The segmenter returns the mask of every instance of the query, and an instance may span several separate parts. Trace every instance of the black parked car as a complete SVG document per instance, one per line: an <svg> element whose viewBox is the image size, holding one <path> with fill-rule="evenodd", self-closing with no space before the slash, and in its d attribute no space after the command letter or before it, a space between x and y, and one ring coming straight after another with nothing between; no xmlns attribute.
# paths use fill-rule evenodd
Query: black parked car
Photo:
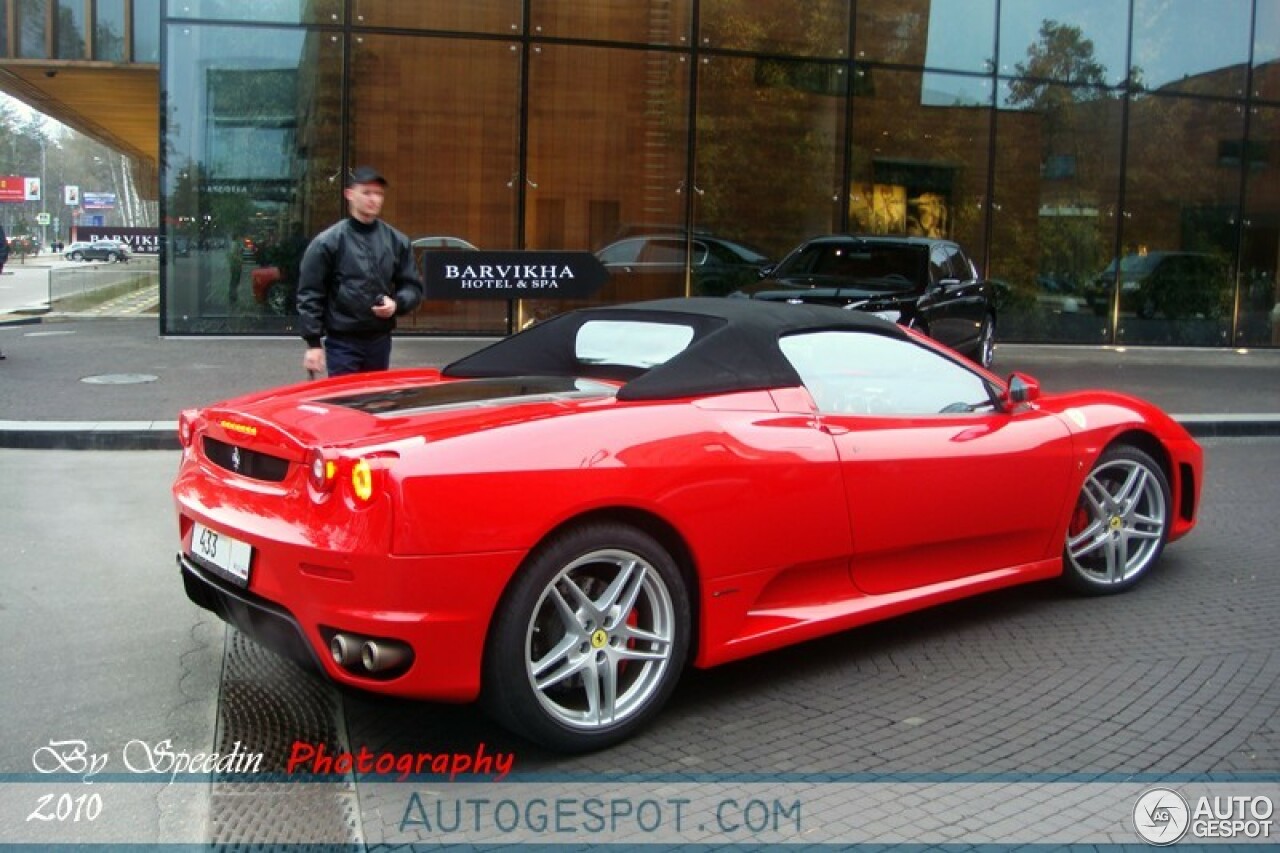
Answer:
<svg viewBox="0 0 1280 853"><path fill-rule="evenodd" d="M67 259L75 261L90 260L99 260L113 262L128 262L131 256L128 245L120 241L103 239L90 242L74 242L68 246L64 254Z"/></svg>
<svg viewBox="0 0 1280 853"><path fill-rule="evenodd" d="M958 244L946 240L912 237L857 235L829 235L808 240L790 253L759 282L732 295L787 302L823 304L868 312L916 329L961 352L988 368L993 356L996 316L994 292L990 283L980 278L973 263Z"/></svg>
<svg viewBox="0 0 1280 853"><path fill-rule="evenodd" d="M611 274L669 280L671 293L677 282L683 281L687 253L693 281L693 295L723 296L742 286L759 279L762 270L769 262L769 258L754 248L735 241L703 234L694 234L691 239L679 233L661 233L625 237L597 251L596 256ZM660 288L651 295L659 295Z"/></svg>
<svg viewBox="0 0 1280 853"><path fill-rule="evenodd" d="M1147 253L1127 255L1119 260L1120 312L1146 318L1161 316L1171 319L1181 319L1198 316L1210 318L1220 316L1229 310L1230 281L1226 265L1217 257L1204 253L1169 251L1152 251ZM1091 283L1086 291L1087 302L1097 315L1104 316L1110 314L1117 278L1117 260L1113 260Z"/></svg>

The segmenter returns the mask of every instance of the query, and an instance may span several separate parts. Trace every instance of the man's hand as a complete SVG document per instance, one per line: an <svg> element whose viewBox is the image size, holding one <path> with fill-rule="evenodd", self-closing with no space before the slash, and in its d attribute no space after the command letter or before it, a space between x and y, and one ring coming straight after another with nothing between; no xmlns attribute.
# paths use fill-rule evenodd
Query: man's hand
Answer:
<svg viewBox="0 0 1280 853"><path fill-rule="evenodd" d="M396 309L396 302L388 296L383 295L378 303L373 306L372 310L375 316L381 319L387 319L394 316Z"/></svg>
<svg viewBox="0 0 1280 853"><path fill-rule="evenodd" d="M310 374L314 374L318 375L326 372L326 366L325 353L323 347L307 348L304 356L303 365L304 369Z"/></svg>

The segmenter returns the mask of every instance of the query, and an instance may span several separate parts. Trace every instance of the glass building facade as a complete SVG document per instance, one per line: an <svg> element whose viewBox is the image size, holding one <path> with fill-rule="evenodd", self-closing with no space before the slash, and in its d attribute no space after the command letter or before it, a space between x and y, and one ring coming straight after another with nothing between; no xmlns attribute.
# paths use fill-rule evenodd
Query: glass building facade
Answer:
<svg viewBox="0 0 1280 853"><path fill-rule="evenodd" d="M841 231L942 235L964 244L1000 293L999 339L1063 343L1225 346L1280 346L1276 274L1280 247L1280 0L521 0L169 0L161 25L163 277L162 327L167 334L292 332L291 287L306 240L343 215L342 176L357 163L375 163L390 181L384 218L413 238L457 238L482 249L590 250L609 258L633 250L594 302L729 291L743 245L775 261L807 237ZM503 334L574 303L520 300L426 302L400 329L425 334Z"/></svg>

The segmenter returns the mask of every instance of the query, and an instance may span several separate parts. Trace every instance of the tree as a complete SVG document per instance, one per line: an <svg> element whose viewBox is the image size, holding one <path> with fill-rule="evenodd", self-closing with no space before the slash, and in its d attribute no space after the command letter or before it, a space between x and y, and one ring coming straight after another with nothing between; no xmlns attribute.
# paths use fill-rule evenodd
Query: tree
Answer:
<svg viewBox="0 0 1280 853"><path fill-rule="evenodd" d="M1046 19L1041 24L1038 41L1029 46L1027 62L1016 63L1015 68L1019 79L1011 81L1009 103L1013 105L1028 105L1039 109L1050 110L1072 99L1090 100L1097 88L1106 86L1106 67L1094 59L1094 45L1091 39L1084 38L1081 28Z"/></svg>

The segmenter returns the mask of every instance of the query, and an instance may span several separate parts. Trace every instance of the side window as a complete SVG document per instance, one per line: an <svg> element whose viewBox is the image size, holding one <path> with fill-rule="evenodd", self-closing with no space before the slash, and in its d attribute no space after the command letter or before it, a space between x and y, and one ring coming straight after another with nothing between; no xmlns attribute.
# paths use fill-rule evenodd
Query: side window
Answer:
<svg viewBox="0 0 1280 853"><path fill-rule="evenodd" d="M991 387L983 378L966 367L912 341L869 332L847 331L824 331L786 336L779 341L780 349L802 379L822 412L837 414L908 416L990 410L995 405Z"/></svg>
<svg viewBox="0 0 1280 853"><path fill-rule="evenodd" d="M683 265L685 256L686 247L684 241L661 238L650 239L645 248L641 253L639 259L640 263Z"/></svg>
<svg viewBox="0 0 1280 853"><path fill-rule="evenodd" d="M977 278L974 266L960 248L955 246L951 246L947 248L949 259L950 272L949 277L962 281L971 281Z"/></svg>
<svg viewBox="0 0 1280 853"><path fill-rule="evenodd" d="M598 257L601 263L610 264L635 263L643 241L638 240L624 240L607 247L599 252Z"/></svg>
<svg viewBox="0 0 1280 853"><path fill-rule="evenodd" d="M934 246L930 253L930 281L935 284L940 282L945 279L953 278L945 248L941 246Z"/></svg>

